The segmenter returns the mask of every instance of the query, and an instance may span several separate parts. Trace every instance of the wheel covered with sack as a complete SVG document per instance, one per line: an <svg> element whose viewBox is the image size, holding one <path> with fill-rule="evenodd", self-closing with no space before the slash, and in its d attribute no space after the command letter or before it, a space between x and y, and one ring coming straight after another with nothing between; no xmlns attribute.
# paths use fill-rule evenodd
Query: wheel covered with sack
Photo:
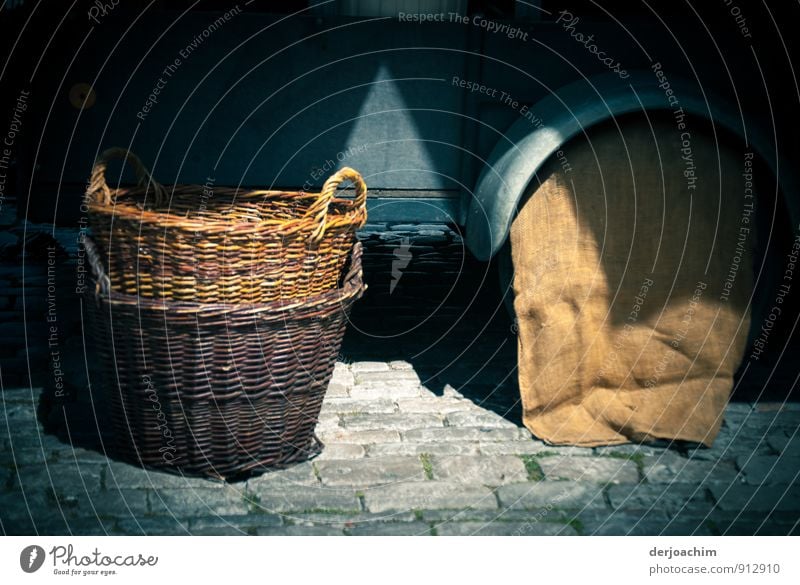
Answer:
<svg viewBox="0 0 800 585"><path fill-rule="evenodd" d="M519 381L525 424L535 435L551 443L593 446L668 439L711 445L718 432L736 372L745 355L751 316L757 198L752 177L745 172L754 166L754 154L726 137L699 126L681 130L669 114L625 117L591 129L563 147L563 157L554 158L542 170L513 223L509 237L514 308L518 329Z"/></svg>

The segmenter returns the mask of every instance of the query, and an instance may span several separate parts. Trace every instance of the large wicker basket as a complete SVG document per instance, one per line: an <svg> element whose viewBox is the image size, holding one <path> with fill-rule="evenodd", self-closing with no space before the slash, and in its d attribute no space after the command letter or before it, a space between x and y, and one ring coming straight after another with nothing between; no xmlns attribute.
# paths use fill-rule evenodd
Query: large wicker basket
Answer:
<svg viewBox="0 0 800 585"><path fill-rule="evenodd" d="M102 255L113 290L143 297L206 303L264 303L282 299L305 298L335 288L347 257L355 241L355 231L366 222L366 184L354 169L343 168L328 179L319 193L253 190L197 185L162 186L154 180L138 158L125 149L113 148L104 152L95 163L86 196L91 228ZM116 158L127 159L136 172L139 184L133 188L109 188L105 176L108 162ZM353 199L335 197L338 186L347 181L354 183L355 195Z"/></svg>
<svg viewBox="0 0 800 585"><path fill-rule="evenodd" d="M313 433L342 340L351 305L364 291L361 272L361 244L354 246L348 272L342 286L302 301L281 301L256 305L205 304L146 299L112 291L95 246L87 237L87 257L94 275L97 290L86 293L85 302L98 357L99 397L108 405L116 455L139 465L225 479L270 467L301 461L319 452L320 446Z"/></svg>

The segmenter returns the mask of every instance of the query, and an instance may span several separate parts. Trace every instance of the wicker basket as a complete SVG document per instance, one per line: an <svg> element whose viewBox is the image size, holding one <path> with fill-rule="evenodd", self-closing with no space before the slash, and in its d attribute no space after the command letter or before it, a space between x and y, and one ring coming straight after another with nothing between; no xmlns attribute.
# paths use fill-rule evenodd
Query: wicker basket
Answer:
<svg viewBox="0 0 800 585"><path fill-rule="evenodd" d="M336 362L351 305L363 292L360 243L353 248L349 269L341 287L302 301L280 301L257 305L218 305L145 299L112 291L96 249L87 237L87 255L96 283L95 291L86 294L85 302L98 357L100 399L108 405L116 455L139 465L220 478L229 478L257 470L302 461L319 452L320 446L313 433L327 386Z"/></svg>
<svg viewBox="0 0 800 585"><path fill-rule="evenodd" d="M143 297L206 303L264 303L282 299L305 298L335 288L347 257L355 241L355 231L366 222L366 184L354 169L343 168L328 179L320 193L251 190L195 185L162 186L153 179L137 157L125 149L113 148L103 153L95 163L87 194L90 226L106 263L105 267L113 290ZM107 163L114 158L124 158L134 167L138 180L137 187L110 189L105 178ZM351 181L355 188L355 199L335 198L336 189L345 181Z"/></svg>

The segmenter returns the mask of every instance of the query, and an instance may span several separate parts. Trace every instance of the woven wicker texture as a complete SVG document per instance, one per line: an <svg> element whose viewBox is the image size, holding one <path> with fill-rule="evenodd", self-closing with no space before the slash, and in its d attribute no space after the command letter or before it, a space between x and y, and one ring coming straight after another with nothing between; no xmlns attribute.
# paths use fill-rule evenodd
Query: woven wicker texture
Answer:
<svg viewBox="0 0 800 585"><path fill-rule="evenodd" d="M114 432L116 453L121 458L141 465L227 479L254 470L301 461L318 452L320 446L313 433L342 340L351 305L363 292L360 243L353 248L349 269L342 286L301 301L282 301L253 305L207 304L146 299L112 291L95 245L87 238L87 255L96 284L96 290L86 294L85 304L94 335L101 389L110 405L110 424Z"/></svg>
<svg viewBox="0 0 800 585"><path fill-rule="evenodd" d="M197 185L163 186L157 183L135 155L124 149L113 148L104 152L95 163L86 197L90 224L114 290L143 297L205 303L264 303L282 299L306 298L336 287L346 260L355 240L355 231L366 222L366 186L359 172L344 167L328 179L319 193L235 189ZM138 185L132 188L110 188L105 180L108 162L119 158L126 160L136 172ZM354 183L354 199L336 198L336 191L346 180Z"/></svg>

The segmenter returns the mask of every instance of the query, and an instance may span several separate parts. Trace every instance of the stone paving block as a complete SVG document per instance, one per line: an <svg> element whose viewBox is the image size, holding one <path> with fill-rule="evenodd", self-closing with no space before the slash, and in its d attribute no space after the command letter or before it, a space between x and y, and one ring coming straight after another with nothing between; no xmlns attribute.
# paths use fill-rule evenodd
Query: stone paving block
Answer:
<svg viewBox="0 0 800 585"><path fill-rule="evenodd" d="M95 464L78 465L58 462L60 463L48 463L44 465L24 466L17 469L14 479L14 485L19 486L27 492L40 489L53 490L59 494L83 494L87 492L91 493L100 490L102 467Z"/></svg>
<svg viewBox="0 0 800 585"><path fill-rule="evenodd" d="M4 527L8 535L27 535L42 534L58 536L79 535L105 535L110 533L114 530L115 520L100 518L92 516L78 517L68 515L64 516L56 511L48 517L42 518L37 518L34 526L30 518L13 518L8 522L4 522Z"/></svg>
<svg viewBox="0 0 800 585"><path fill-rule="evenodd" d="M351 430L384 430L405 431L413 429L443 427L442 417L432 414L397 414L362 414L342 415L342 427Z"/></svg>
<svg viewBox="0 0 800 585"><path fill-rule="evenodd" d="M800 429L800 411L792 411L790 412L783 412L777 417L776 424L777 430L782 430L790 436L798 436L798 429Z"/></svg>
<svg viewBox="0 0 800 585"><path fill-rule="evenodd" d="M422 463L418 457L399 457L366 458L358 460L344 461L321 461L315 464L321 481L323 485L332 486L353 486L357 487L387 484L404 481L420 481L425 479L425 474Z"/></svg>
<svg viewBox="0 0 800 585"><path fill-rule="evenodd" d="M520 524L532 524L540 522L563 524L569 513L563 510L549 509L534 510L501 508L488 510L482 509L446 510L425 510L420 512L423 520L437 524L456 522L479 522L484 524L496 522L514 522Z"/></svg>
<svg viewBox="0 0 800 585"><path fill-rule="evenodd" d="M352 385L346 385L340 382L332 381L328 385L325 396L328 398L344 398L349 397L349 390Z"/></svg>
<svg viewBox="0 0 800 585"><path fill-rule="evenodd" d="M290 526L272 527L261 527L256 530L258 536L343 536L343 531L337 528L324 526L300 526L288 525Z"/></svg>
<svg viewBox="0 0 800 585"><path fill-rule="evenodd" d="M284 469L276 469L248 479L246 485L248 490L287 487L298 486L311 486L320 484L319 483L312 461L306 461Z"/></svg>
<svg viewBox="0 0 800 585"><path fill-rule="evenodd" d="M327 433L334 433L342 429L337 420L337 424L332 424L328 423L326 424L320 423L315 427L314 432L317 438L321 437Z"/></svg>
<svg viewBox="0 0 800 585"><path fill-rule="evenodd" d="M412 364L406 361L400 360L393 360L388 363L389 367L394 370L410 370L414 369Z"/></svg>
<svg viewBox="0 0 800 585"><path fill-rule="evenodd" d="M582 535L594 536L667 536L711 535L710 530L701 517L691 520L674 521L658 510L647 514L639 514L631 512L616 512L606 513L602 511L586 510L575 515L575 519L580 523Z"/></svg>
<svg viewBox="0 0 800 585"><path fill-rule="evenodd" d="M571 457L552 456L538 458L537 461L547 480L569 480L583 482L610 483L637 483L639 479L638 469L633 461L609 457L605 458Z"/></svg>
<svg viewBox="0 0 800 585"><path fill-rule="evenodd" d="M65 535L70 534L76 536L103 536L113 534L116 524L116 520L109 518L85 517L73 518L68 519L66 529L61 533ZM54 534L51 530L41 530L41 532L49 534Z"/></svg>
<svg viewBox="0 0 800 585"><path fill-rule="evenodd" d="M396 431L379 430L359 431L341 428L326 431L322 433L318 433L319 438L324 444L331 443L344 443L366 445L378 443L395 443L400 442L400 433Z"/></svg>
<svg viewBox="0 0 800 585"><path fill-rule="evenodd" d="M628 457L651 456L658 456L665 451L665 449L646 445L634 444L624 444L620 445L600 446L593 449L595 454L601 456L623 456Z"/></svg>
<svg viewBox="0 0 800 585"><path fill-rule="evenodd" d="M153 489L176 488L209 489L220 489L224 486L224 482L214 480L169 473L162 471L141 468L125 463L110 460L103 468L106 487L110 489L122 488L131 489Z"/></svg>
<svg viewBox="0 0 800 585"><path fill-rule="evenodd" d="M386 362L368 361L362 361L360 362L355 362L350 365L350 370L355 374L370 372L386 372L390 370L390 366Z"/></svg>
<svg viewBox="0 0 800 585"><path fill-rule="evenodd" d="M402 442L400 443L392 443L369 445L367 448L367 456L372 457L397 456L417 456L422 454L435 455L478 455L478 443L439 442L441 443L414 443Z"/></svg>
<svg viewBox="0 0 800 585"><path fill-rule="evenodd" d="M441 536L542 536L577 535L575 529L571 526L564 524L549 522L529 522L531 523L498 521L489 523L475 522L451 522L435 525L436 533Z"/></svg>
<svg viewBox="0 0 800 585"><path fill-rule="evenodd" d="M382 382L366 382L353 386L350 390L350 396L355 399L365 399L370 400L374 399L387 398L392 400L400 398L407 398L423 396L427 392L423 387L418 384L411 383L405 384L389 384Z"/></svg>
<svg viewBox="0 0 800 585"><path fill-rule="evenodd" d="M289 515L293 513L320 511L358 512L361 508L355 489L336 489L322 486L314 487L297 486L280 489L255 489L252 494L255 498L250 506L252 511L259 513L279 513Z"/></svg>
<svg viewBox="0 0 800 585"><path fill-rule="evenodd" d="M4 532L9 535L35 534L44 532L44 527L54 527L54 531L59 534L64 533L66 526L64 518L66 512L56 504L52 496L43 490L23 494L17 489L15 490L0 491L0 519Z"/></svg>
<svg viewBox="0 0 800 585"><path fill-rule="evenodd" d="M137 516L147 514L149 510L148 503L148 490L120 489L122 490L105 490L84 495L79 508L87 513L91 513L101 516Z"/></svg>
<svg viewBox="0 0 800 585"><path fill-rule="evenodd" d="M731 483L737 481L738 473L730 461L712 461L688 459L670 451L666 451L657 456L644 458L642 463L644 478L651 483L705 483L712 482Z"/></svg>
<svg viewBox="0 0 800 585"><path fill-rule="evenodd" d="M108 456L104 453L78 447L73 447L67 444L60 444L58 447L49 449L49 453L59 462L76 464L80 465L87 464L105 464L108 460Z"/></svg>
<svg viewBox="0 0 800 585"><path fill-rule="evenodd" d="M765 434L756 434L743 430L731 443L727 451L724 455L719 457L721 459L734 459L738 456L744 454L767 455L773 455L774 453L765 437Z"/></svg>
<svg viewBox="0 0 800 585"><path fill-rule="evenodd" d="M410 511L379 514L355 511L347 512L324 511L326 512L310 512L292 513L286 517L292 525L318 525L329 526L341 529L350 528L358 525L382 522L411 522L419 520L419 515Z"/></svg>
<svg viewBox="0 0 800 585"><path fill-rule="evenodd" d="M773 401L764 401L762 402L757 402L752 405L754 410L759 413L764 412L774 413L791 412L791 403L785 403ZM790 408L785 408L788 404Z"/></svg>
<svg viewBox="0 0 800 585"><path fill-rule="evenodd" d="M398 483L369 489L364 492L365 505L368 511L375 513L394 511L400 511L434 509L463 509L467 508L492 509L497 507L497 502L495 497L489 489L481 486L471 486L450 482L428 481Z"/></svg>
<svg viewBox="0 0 800 585"><path fill-rule="evenodd" d="M566 509L605 508L605 503L602 487L597 484L585 482L562 482L538 481L501 486L496 491L502 507L516 509Z"/></svg>
<svg viewBox="0 0 800 585"><path fill-rule="evenodd" d="M336 362L333 369L332 378L345 383L349 382L352 383L353 375L351 370L350 365L343 362Z"/></svg>
<svg viewBox="0 0 800 585"><path fill-rule="evenodd" d="M53 505L59 508L64 514L74 514L83 508L88 512L90 508L89 497L86 493L80 494L59 492L55 492L51 499ZM50 495L48 491L48 496Z"/></svg>
<svg viewBox="0 0 800 585"><path fill-rule="evenodd" d="M58 457L53 455L50 449L44 448L37 444L31 444L28 440L23 447L20 441L16 441L13 446L7 440L5 449L0 455L0 465L6 467L41 466L56 463L58 462Z"/></svg>
<svg viewBox="0 0 800 585"><path fill-rule="evenodd" d="M384 371L355 372L355 384L360 385L372 383L381 383L391 387L397 385L420 385L421 381L415 370L392 370L388 369Z"/></svg>
<svg viewBox="0 0 800 585"><path fill-rule="evenodd" d="M11 431L10 431L12 442L16 439L15 434L22 429L36 433L36 429L42 434L44 434L42 429L38 422L36 408L37 410L38 402L32 404L29 397L27 401L15 402L8 400L4 402L0 399L0 418L4 421Z"/></svg>
<svg viewBox="0 0 800 585"><path fill-rule="evenodd" d="M431 461L433 475L434 479L470 484L495 486L507 483L527 481L527 472L524 464L519 457L511 456L479 457L473 456L434 456Z"/></svg>
<svg viewBox="0 0 800 585"><path fill-rule="evenodd" d="M386 398L371 400L358 400L351 398L332 398L324 401L322 407L322 413L353 414L359 413L388 414L393 413L397 411L397 407L394 402Z"/></svg>
<svg viewBox="0 0 800 585"><path fill-rule="evenodd" d="M53 460L52 449L58 448L63 445L53 437L42 433L41 429L32 425L22 425L11 430L11 437L6 440L8 447L8 454L13 453L13 457L8 457L8 461L14 459L20 464L25 464L25 460L24 455L38 452L46 454L47 460ZM37 455L36 460L41 459Z"/></svg>
<svg viewBox="0 0 800 585"><path fill-rule="evenodd" d="M735 463L744 476L745 482L751 485L770 484L800 484L800 457L782 456L740 456Z"/></svg>
<svg viewBox="0 0 800 585"><path fill-rule="evenodd" d="M724 424L731 426L739 426L747 419L753 415L754 411L752 404L748 403L737 403L731 402L726 407L724 415Z"/></svg>
<svg viewBox="0 0 800 585"><path fill-rule="evenodd" d="M321 454L314 459L314 461L343 460L359 459L365 457L366 452L364 446L356 444L338 443L325 444Z"/></svg>
<svg viewBox="0 0 800 585"><path fill-rule="evenodd" d="M451 385L452 384L446 383L442 391L442 397L444 398L465 399L464 395Z"/></svg>
<svg viewBox="0 0 800 585"><path fill-rule="evenodd" d="M45 433L43 428L38 423L34 424L23 423L19 428L13 428L9 430L10 435L7 439L15 449L23 448L42 449L48 452L53 450L62 448L68 445L52 434Z"/></svg>
<svg viewBox="0 0 800 585"><path fill-rule="evenodd" d="M422 522L372 522L374 523L356 525L351 528L345 529L347 533L353 536L431 536L431 528L429 524Z"/></svg>
<svg viewBox="0 0 800 585"><path fill-rule="evenodd" d="M773 432L792 429L798 427L792 416L786 416L778 412L761 412L753 411L738 427L750 436L762 438Z"/></svg>
<svg viewBox="0 0 800 585"><path fill-rule="evenodd" d="M448 413L446 417L448 426L455 427L470 427L493 428L518 428L516 424L490 411L480 410L473 410Z"/></svg>
<svg viewBox="0 0 800 585"><path fill-rule="evenodd" d="M755 486L735 484L728 485L724 484L710 484L709 488L718 508L723 511L772 512L790 513L796 516L800 511L800 486Z"/></svg>
<svg viewBox="0 0 800 585"><path fill-rule="evenodd" d="M615 485L610 487L608 491L608 497L612 507L616 509L633 510L665 510L669 512L674 512L686 507L696 510L701 509L709 510L714 506L707 488L701 486L689 484L635 484L633 485Z"/></svg>
<svg viewBox="0 0 800 585"><path fill-rule="evenodd" d="M478 408L471 401L460 399L454 399L442 397L426 397L424 398L398 398L396 402L400 412L409 413L434 413L444 415L455 412L462 411L471 411Z"/></svg>
<svg viewBox="0 0 800 585"><path fill-rule="evenodd" d="M192 536L251 536L257 534L257 529L243 528L238 526L221 524L217 526L205 526L205 525L195 528L189 528L189 531Z"/></svg>
<svg viewBox="0 0 800 585"><path fill-rule="evenodd" d="M144 535L161 536L184 535L191 534L188 527L188 519L179 519L169 516L163 516L161 517L143 517L120 520L115 525L115 532L128 535Z"/></svg>
<svg viewBox="0 0 800 585"><path fill-rule="evenodd" d="M519 428L481 428L459 427L444 427L442 428L423 428L410 430L402 433L403 439L410 442L464 441L513 441L520 438Z"/></svg>
<svg viewBox="0 0 800 585"><path fill-rule="evenodd" d="M694 448L687 449L683 454L687 459L698 461L713 461L728 460L736 458L730 448L732 443L730 438L718 438L710 448L700 445ZM657 458L660 454L655 452L652 456Z"/></svg>
<svg viewBox="0 0 800 585"><path fill-rule="evenodd" d="M587 457L595 457L594 449L587 447L552 445L544 443L544 448L541 454L543 456Z"/></svg>
<svg viewBox="0 0 800 585"><path fill-rule="evenodd" d="M48 522L52 517L36 522L26 515L19 513L7 513L5 514L0 514L0 521L2 525L0 531L3 536L19 536L39 534L48 534L57 535L66 534L66 524L62 522L60 518L58 519L59 523Z"/></svg>
<svg viewBox="0 0 800 585"><path fill-rule="evenodd" d="M334 411L322 409L317 419L317 428L324 427L334 427L339 426L340 422L340 415Z"/></svg>
<svg viewBox="0 0 800 585"><path fill-rule="evenodd" d="M514 455L527 455L541 453L547 449L546 445L540 441L530 439L524 440L501 442L483 442L479 444L479 450L482 455L491 456Z"/></svg>
<svg viewBox="0 0 800 585"><path fill-rule="evenodd" d="M753 434L742 427L734 430L723 428L711 448L706 448L701 446L687 451L686 456L693 460L706 460L710 461L727 460L734 460L737 456L745 454L774 455L774 450L762 434Z"/></svg>
<svg viewBox="0 0 800 585"><path fill-rule="evenodd" d="M249 506L244 497L244 485L236 487L230 486L223 490L205 489L182 489L166 488L151 492L149 496L151 513L155 515L173 515L177 517L183 517L209 515L227 515L248 514Z"/></svg>
<svg viewBox="0 0 800 585"><path fill-rule="evenodd" d="M244 515L205 516L189 519L188 526L190 532L194 535L240 535L255 534L258 528L272 528L282 526L282 516L275 514L249 514Z"/></svg>
<svg viewBox="0 0 800 585"><path fill-rule="evenodd" d="M354 376L348 367L340 362L335 365L333 373L326 392L326 398L341 397L346 397L349 393L349 389L354 385Z"/></svg>
<svg viewBox="0 0 800 585"><path fill-rule="evenodd" d="M0 417L3 417L3 403L9 404L12 403L21 403L30 405L32 402L37 403L42 391L40 388L11 388L5 387L0 393Z"/></svg>
<svg viewBox="0 0 800 585"><path fill-rule="evenodd" d="M767 436L767 441L770 447L778 454L782 454L793 457L800 456L800 434L788 434L784 432L774 432Z"/></svg>

